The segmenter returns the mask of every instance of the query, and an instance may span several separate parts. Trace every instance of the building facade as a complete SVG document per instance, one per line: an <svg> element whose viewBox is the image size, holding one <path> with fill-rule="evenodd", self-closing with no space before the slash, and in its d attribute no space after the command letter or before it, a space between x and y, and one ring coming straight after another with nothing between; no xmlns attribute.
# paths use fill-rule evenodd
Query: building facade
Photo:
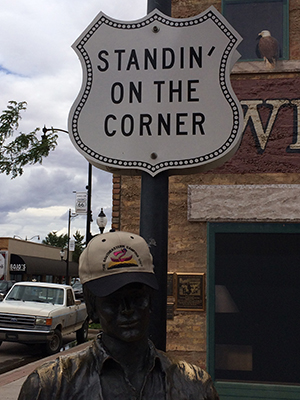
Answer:
<svg viewBox="0 0 300 400"><path fill-rule="evenodd" d="M245 45L239 50L243 57L232 69L231 82L244 111L244 125L242 142L236 154L222 166L205 173L171 176L169 180L169 232L168 263L170 290L167 332L167 350L206 368L214 379L222 400L263 398L268 399L295 399L300 397L299 337L300 333L298 292L300 249L300 209L299 205L300 183L300 1L253 1L229 0L218 1L172 0L172 17L183 18L199 14L213 4L244 37ZM113 183L113 228L135 232L139 231L140 177L114 175ZM275 65L270 65L256 55L256 35L263 30L269 30L279 41L279 59Z"/></svg>
<svg viewBox="0 0 300 400"><path fill-rule="evenodd" d="M65 256L62 261L60 253L60 248L18 239L1 237L0 240L0 279L18 281L29 281L33 280L45 282L49 282L62 283L66 277L67 267L67 261ZM68 263L68 272L69 278L74 277L78 277L78 264L72 261L72 254L70 251L70 260Z"/></svg>

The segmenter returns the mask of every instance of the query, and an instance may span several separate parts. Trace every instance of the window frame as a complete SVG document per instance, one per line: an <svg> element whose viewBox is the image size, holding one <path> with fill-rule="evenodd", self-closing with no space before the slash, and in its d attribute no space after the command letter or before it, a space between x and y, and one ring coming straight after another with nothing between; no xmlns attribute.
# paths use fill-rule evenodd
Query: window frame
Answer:
<svg viewBox="0 0 300 400"><path fill-rule="evenodd" d="M281 2L283 6L283 17L282 26L283 40L280 60L289 60L289 0L222 0L222 6L221 4L222 13L226 19L226 10L228 4L257 3L264 3ZM242 58L242 57L238 60L244 62L255 61L264 61L260 58ZM233 26L237 31L239 30Z"/></svg>

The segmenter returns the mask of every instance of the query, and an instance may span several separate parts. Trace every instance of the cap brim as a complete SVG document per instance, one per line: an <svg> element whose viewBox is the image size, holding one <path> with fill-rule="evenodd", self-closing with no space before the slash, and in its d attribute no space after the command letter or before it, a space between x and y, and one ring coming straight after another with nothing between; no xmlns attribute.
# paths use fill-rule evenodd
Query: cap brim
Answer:
<svg viewBox="0 0 300 400"><path fill-rule="evenodd" d="M141 283L149 286L154 289L158 289L158 283L156 277L153 273L141 272L124 272L99 278L85 283L85 284L93 294L99 297L107 296L124 286L130 283Z"/></svg>

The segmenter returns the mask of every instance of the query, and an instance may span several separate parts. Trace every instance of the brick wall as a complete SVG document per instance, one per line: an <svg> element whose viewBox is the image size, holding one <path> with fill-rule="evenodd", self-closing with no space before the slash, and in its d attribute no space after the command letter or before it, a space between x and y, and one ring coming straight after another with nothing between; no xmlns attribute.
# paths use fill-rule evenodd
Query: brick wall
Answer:
<svg viewBox="0 0 300 400"><path fill-rule="evenodd" d="M172 16L176 18L186 18L197 15L204 11L212 5L220 12L221 12L221 1L213 1L205 0L201 1L197 0L172 0Z"/></svg>

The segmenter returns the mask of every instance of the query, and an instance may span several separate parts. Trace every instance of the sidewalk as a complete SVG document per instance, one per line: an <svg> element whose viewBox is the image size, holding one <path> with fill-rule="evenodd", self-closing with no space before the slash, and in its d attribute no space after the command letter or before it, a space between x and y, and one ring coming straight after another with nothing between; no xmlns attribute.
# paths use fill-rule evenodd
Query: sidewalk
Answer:
<svg viewBox="0 0 300 400"><path fill-rule="evenodd" d="M90 345L90 341L82 344L64 351L64 352L53 355L31 363L24 366L11 371L0 375L0 386L1 400L17 400L21 387L23 383L26 379L29 374L36 369L39 365L43 364L48 361L54 360L60 355L64 355L77 352L85 348ZM89 336L90 339L90 333Z"/></svg>

